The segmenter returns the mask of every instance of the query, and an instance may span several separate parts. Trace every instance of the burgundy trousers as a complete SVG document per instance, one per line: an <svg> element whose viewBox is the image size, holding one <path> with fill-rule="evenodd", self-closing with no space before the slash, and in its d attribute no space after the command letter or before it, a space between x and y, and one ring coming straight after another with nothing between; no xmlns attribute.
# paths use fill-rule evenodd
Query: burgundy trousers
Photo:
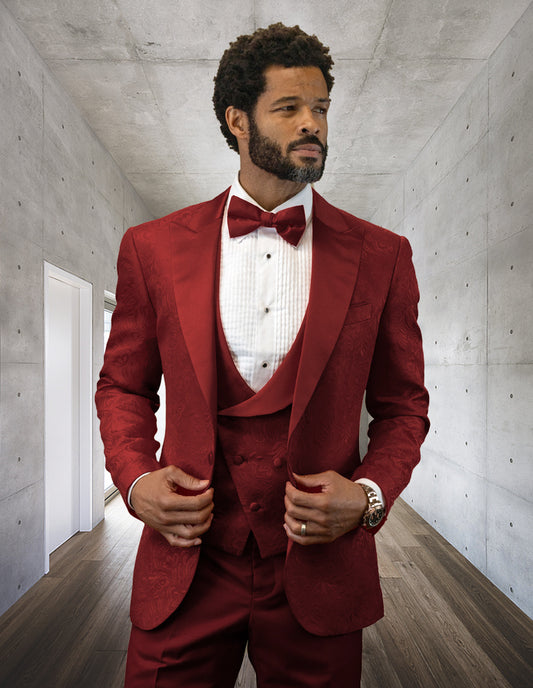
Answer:
<svg viewBox="0 0 533 688"><path fill-rule="evenodd" d="M293 616L284 593L282 577L283 573L284 555L261 559L256 543L251 537L243 556L236 556L211 548L203 547L195 578L182 604L170 618L154 630L145 631L133 626L131 633L126 670L125 688L234 688L247 644L249 656L256 672L258 688L356 688L360 686L362 646L362 631L338 636L319 637L304 630Z"/></svg>

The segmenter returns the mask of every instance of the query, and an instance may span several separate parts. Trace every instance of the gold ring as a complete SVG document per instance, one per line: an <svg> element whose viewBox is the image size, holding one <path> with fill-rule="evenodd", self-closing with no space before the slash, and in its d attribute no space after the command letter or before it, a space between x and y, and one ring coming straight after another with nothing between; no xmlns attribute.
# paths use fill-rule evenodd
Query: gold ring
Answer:
<svg viewBox="0 0 533 688"><path fill-rule="evenodd" d="M305 537L307 532L307 524L308 523L304 522L301 524L300 535L301 537Z"/></svg>

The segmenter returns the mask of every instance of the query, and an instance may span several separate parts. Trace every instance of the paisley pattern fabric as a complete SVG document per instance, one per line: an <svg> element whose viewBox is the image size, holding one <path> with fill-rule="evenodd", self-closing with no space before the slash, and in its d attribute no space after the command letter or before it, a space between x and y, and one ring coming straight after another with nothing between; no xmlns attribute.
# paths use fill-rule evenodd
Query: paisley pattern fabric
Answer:
<svg viewBox="0 0 533 688"><path fill-rule="evenodd" d="M418 292L408 240L336 209L314 192L312 279L286 443L274 449L285 452L288 473L315 473L330 469L352 479L365 477L375 481L383 492L389 509L406 485L420 456L420 446L428 430L428 396L423 383L423 355L417 319ZM228 192L212 200L129 230L123 238L118 261L117 303L96 397L108 468L125 499L132 481L143 473L160 467L155 458L155 417L161 373L166 379L166 432L160 465L174 464L197 477L211 479L215 463L217 404L215 276L223 211ZM308 547L289 544L286 557L285 588L293 613L304 628L320 636L347 633L378 620L383 611L373 535L358 528L329 545ZM180 605L194 575L199 551L171 548L159 534L146 527L140 543L134 575L131 611L133 623L144 630L158 626ZM361 462L358 447L359 420L364 391L372 418L368 453Z"/></svg>

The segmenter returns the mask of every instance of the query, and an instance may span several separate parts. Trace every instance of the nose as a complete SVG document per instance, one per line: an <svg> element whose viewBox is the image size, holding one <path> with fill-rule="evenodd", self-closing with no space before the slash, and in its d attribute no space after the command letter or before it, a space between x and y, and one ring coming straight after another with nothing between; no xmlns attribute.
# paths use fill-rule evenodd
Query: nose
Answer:
<svg viewBox="0 0 533 688"><path fill-rule="evenodd" d="M321 129L322 123L317 112L316 114L311 108L305 108L298 126L298 131L300 135L312 135L317 136Z"/></svg>

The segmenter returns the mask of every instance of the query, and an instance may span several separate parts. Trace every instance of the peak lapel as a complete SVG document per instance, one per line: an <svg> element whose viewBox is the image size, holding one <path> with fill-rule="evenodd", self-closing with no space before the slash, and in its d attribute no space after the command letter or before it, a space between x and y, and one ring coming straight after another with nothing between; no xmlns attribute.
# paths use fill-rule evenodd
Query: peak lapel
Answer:
<svg viewBox="0 0 533 688"><path fill-rule="evenodd" d="M313 393L336 343L348 310L356 282L360 262L363 239L362 233L356 226L348 224L345 215L329 204L317 193L313 191L313 251L312 274L306 326L290 421L289 436L297 425Z"/></svg>
<svg viewBox="0 0 533 688"><path fill-rule="evenodd" d="M229 189L212 200L187 209L177 219L171 229L174 288L175 299L182 331L195 372L204 397L214 420L216 415L216 385L215 304L217 265L220 232L224 209Z"/></svg>

